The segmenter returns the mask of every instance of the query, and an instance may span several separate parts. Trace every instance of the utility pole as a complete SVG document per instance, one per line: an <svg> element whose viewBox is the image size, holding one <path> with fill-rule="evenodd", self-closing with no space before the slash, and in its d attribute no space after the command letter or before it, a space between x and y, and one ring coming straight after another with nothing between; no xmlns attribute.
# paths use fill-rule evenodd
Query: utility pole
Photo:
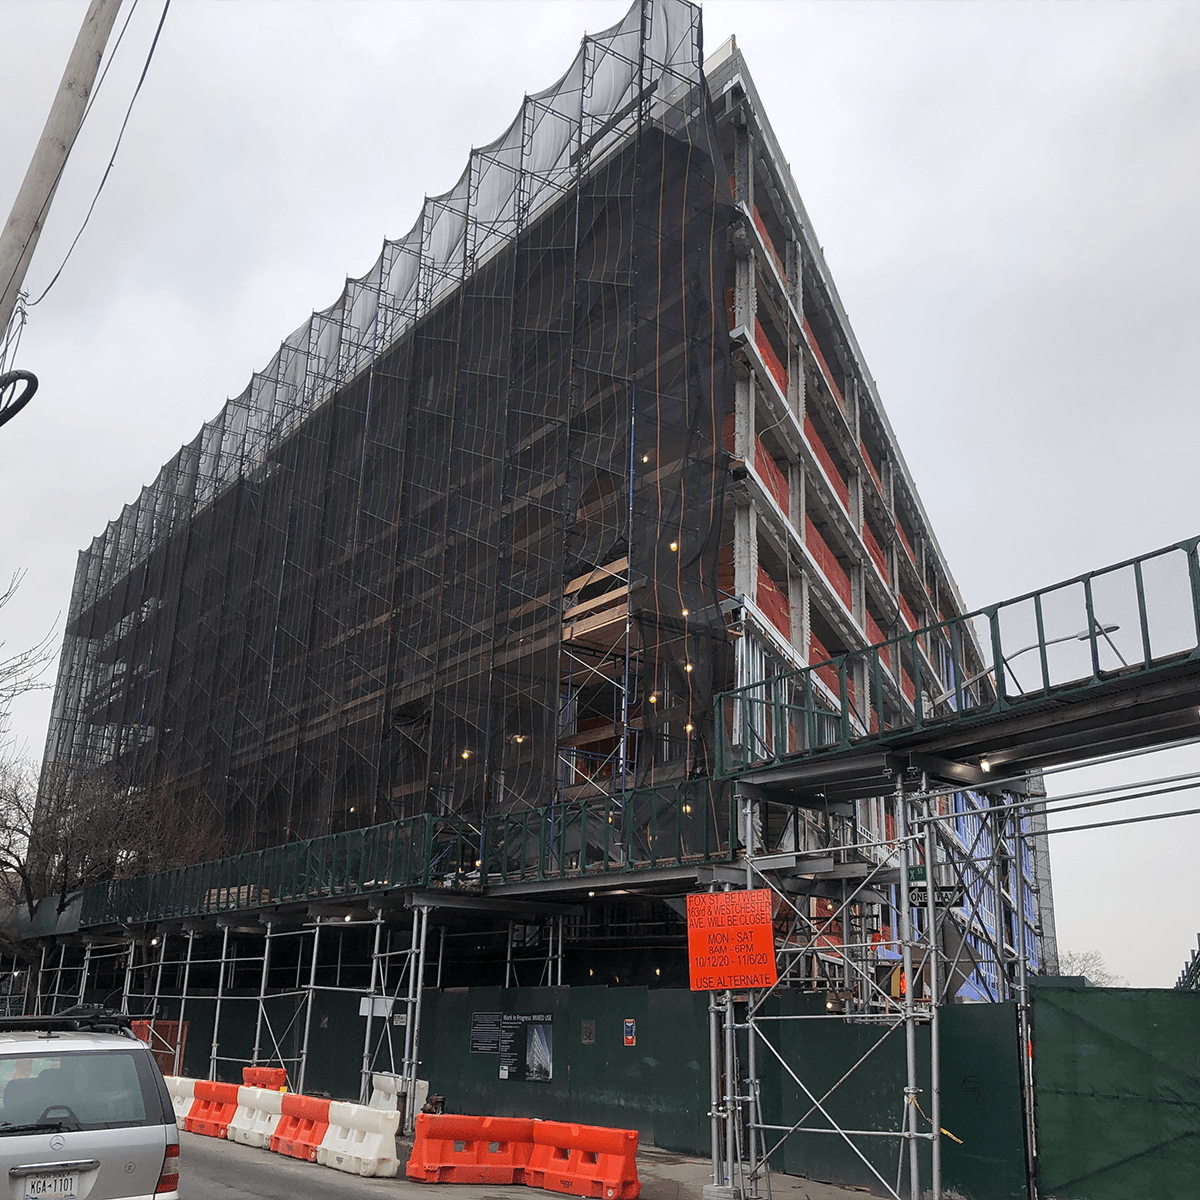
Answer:
<svg viewBox="0 0 1200 1200"><path fill-rule="evenodd" d="M83 118L103 54L122 0L91 0L46 121L43 132L5 226L0 233L0 338L6 331L59 180Z"/></svg>

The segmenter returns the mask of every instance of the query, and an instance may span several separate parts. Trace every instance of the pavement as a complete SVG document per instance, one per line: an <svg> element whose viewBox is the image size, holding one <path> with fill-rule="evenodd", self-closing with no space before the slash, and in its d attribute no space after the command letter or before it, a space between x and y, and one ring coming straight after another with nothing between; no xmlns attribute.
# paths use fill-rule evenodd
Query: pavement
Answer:
<svg viewBox="0 0 1200 1200"><path fill-rule="evenodd" d="M395 1179L363 1178L234 1143L181 1131L181 1200L347 1200L437 1200L440 1192L446 1200L530 1200L535 1189L519 1186L416 1183L401 1176ZM703 1187L711 1181L709 1161L644 1146L637 1155L642 1200L703 1200ZM846 1200L864 1195L862 1190L841 1188L772 1172L770 1200ZM402 1163L407 1157L412 1143L402 1143Z"/></svg>

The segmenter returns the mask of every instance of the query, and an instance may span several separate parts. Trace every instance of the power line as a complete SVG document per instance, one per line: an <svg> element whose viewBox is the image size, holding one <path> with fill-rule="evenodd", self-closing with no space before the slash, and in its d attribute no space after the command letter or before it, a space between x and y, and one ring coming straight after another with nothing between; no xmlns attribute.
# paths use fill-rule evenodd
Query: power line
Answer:
<svg viewBox="0 0 1200 1200"><path fill-rule="evenodd" d="M59 267L44 290L38 298L30 302L29 307L39 304L46 296L59 278L89 222L98 200L112 169L134 106L146 78L170 5L171 0L166 0L151 45L117 137L111 157L82 223Z"/></svg>
<svg viewBox="0 0 1200 1200"><path fill-rule="evenodd" d="M44 219L59 184L72 151L85 122L90 114L136 10L139 0L134 0L106 62L92 90L82 116L71 140L71 144L58 169L53 184L48 190L37 218L37 225ZM7 292L19 267L19 259L13 274L5 282L3 291ZM9 338L9 331L5 330L5 338ZM15 344L11 350L15 356ZM20 323L24 323L23 316Z"/></svg>

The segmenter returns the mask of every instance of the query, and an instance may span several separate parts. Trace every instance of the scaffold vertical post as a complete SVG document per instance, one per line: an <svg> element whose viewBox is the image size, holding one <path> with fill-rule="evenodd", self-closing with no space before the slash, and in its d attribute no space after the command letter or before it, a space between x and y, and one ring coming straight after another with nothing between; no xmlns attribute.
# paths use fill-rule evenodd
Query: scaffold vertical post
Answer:
<svg viewBox="0 0 1200 1200"><path fill-rule="evenodd" d="M41 1015L42 999L42 978L45 971L46 949L45 942L41 947L40 960L37 972L36 986L34 1002L34 1015Z"/></svg>
<svg viewBox="0 0 1200 1200"><path fill-rule="evenodd" d="M178 1014L179 1034L176 1039L173 1072L177 1077L180 1073L183 1042L184 1016L190 980L190 970L192 965L195 930L189 928L184 973Z"/></svg>
<svg viewBox="0 0 1200 1200"><path fill-rule="evenodd" d="M92 941L87 941L85 948L84 960L82 968L80 984L78 995L78 1004L83 1005L84 1003L92 953Z"/></svg>
<svg viewBox="0 0 1200 1200"><path fill-rule="evenodd" d="M160 947L159 959L155 979L155 984L151 1009L149 1028L150 1045L153 1051L154 1045L155 1028L161 994L161 987L167 947L167 936L165 932L158 939Z"/></svg>
<svg viewBox="0 0 1200 1200"><path fill-rule="evenodd" d="M710 1115L711 1137L712 1181L714 1187L724 1186L724 1170L722 1162L720 1115L720 1068L721 1056L717 993L711 989L708 993L709 1000L710 1084Z"/></svg>
<svg viewBox="0 0 1200 1200"><path fill-rule="evenodd" d="M758 1196L757 1175L757 1146L758 1126L760 1118L758 1107L756 1040L754 1024L754 992L750 990L748 994L747 1015L747 1098L748 1112L747 1135L748 1187L745 1191L752 1196ZM754 847L754 800L748 793L744 798L744 835L746 882L747 891L753 890L755 884L753 859Z"/></svg>
<svg viewBox="0 0 1200 1200"><path fill-rule="evenodd" d="M560 914L557 918L557 973L556 984L561 987L563 983L565 957L563 944L565 917ZM439 961L439 987L440 985L440 959ZM444 938L444 926L443 928L443 940Z"/></svg>
<svg viewBox="0 0 1200 1200"><path fill-rule="evenodd" d="M127 1014L129 1010L129 1002L131 989L136 941L131 936L126 959L121 1011Z"/></svg>
<svg viewBox="0 0 1200 1200"><path fill-rule="evenodd" d="M410 1060L416 996L415 992L419 913L415 907L412 913L412 925L409 946L405 959L407 974L407 991L406 998L404 1047L400 1069L401 1087L403 1092L408 1073L408 1065ZM405 1092L406 1105L409 1101Z"/></svg>
<svg viewBox="0 0 1200 1200"><path fill-rule="evenodd" d="M222 1004L224 997L224 988L230 926L225 923L223 930L221 953L218 976L218 985L216 997L208 1079L212 1082L216 1080L219 1038L219 1030Z"/></svg>
<svg viewBox="0 0 1200 1200"><path fill-rule="evenodd" d="M371 1077L371 1041L376 992L379 975L379 962L383 923L383 913L381 908L376 910L369 990L367 998L366 1019L360 1087L359 1104L366 1104L369 1100ZM384 1019L386 1026L387 1016L385 1012Z"/></svg>
<svg viewBox="0 0 1200 1200"><path fill-rule="evenodd" d="M260 974L260 984L256 1012L255 1037L252 1052L252 1066L258 1066L261 1048L261 1035L265 1012L265 1002L270 966L271 942L273 925L271 921L267 920L265 926L262 967Z"/></svg>
<svg viewBox="0 0 1200 1200"><path fill-rule="evenodd" d="M442 986L442 980L444 956L446 936L446 927L444 924L440 926L439 935L439 949L435 987L440 990Z"/></svg>
<svg viewBox="0 0 1200 1200"><path fill-rule="evenodd" d="M307 990L307 1001L299 1070L297 1091L303 1093L305 1089L307 1061L310 1040L312 1017L315 998L317 969L322 921L319 915L314 917L314 926L310 975Z"/></svg>
<svg viewBox="0 0 1200 1200"><path fill-rule="evenodd" d="M405 1114L405 1132L412 1132L415 1125L415 1104L417 1069L419 1058L419 1040L426 955L429 906L423 904L420 908L420 941L417 971L415 982L416 1000L412 1022L411 1050L409 1059Z"/></svg>
<svg viewBox="0 0 1200 1200"><path fill-rule="evenodd" d="M926 872L926 918L928 941L929 996L930 1010L930 1106L932 1129L931 1156L931 1200L941 1200L941 1155L940 1022L941 991L936 896L935 888L939 881L936 876L936 833L933 821L933 803L927 795L924 805L925 826L924 837ZM922 792L928 792L928 778L922 776Z"/></svg>
<svg viewBox="0 0 1200 1200"><path fill-rule="evenodd" d="M1017 975L1019 1054L1021 1071L1023 1122L1025 1138L1026 1182L1030 1200L1036 1200L1036 1132L1033 1117L1033 1092L1031 1030L1026 949L1025 915L1024 841L1021 831L1021 815L1019 811L1011 814L1015 863L1016 950L1018 962Z"/></svg>
<svg viewBox="0 0 1200 1200"><path fill-rule="evenodd" d="M62 977L65 964L65 955L66 945L64 940L60 945L59 959L55 974L54 990L51 1003L51 1014L57 1012L59 1000L62 994Z"/></svg>
<svg viewBox="0 0 1200 1200"><path fill-rule="evenodd" d="M912 861L906 808L908 803L905 793L902 773L898 770L895 775L895 789L894 798L896 833L899 849L899 880L900 902L899 923L904 989L902 1008L905 1027L906 1055L906 1078L903 1132L909 1143L910 1200L921 1200L919 1151L917 1117L917 1095L916 1016L914 1001L916 986L912 970L913 928L909 879L909 871Z"/></svg>

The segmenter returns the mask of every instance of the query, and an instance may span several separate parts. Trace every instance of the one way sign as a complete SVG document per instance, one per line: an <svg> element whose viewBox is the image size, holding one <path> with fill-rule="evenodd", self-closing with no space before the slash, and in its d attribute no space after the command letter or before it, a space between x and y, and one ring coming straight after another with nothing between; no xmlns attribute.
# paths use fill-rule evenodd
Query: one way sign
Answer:
<svg viewBox="0 0 1200 1200"><path fill-rule="evenodd" d="M961 886L947 886L933 888L934 905L938 907L953 907L961 905L965 902L965 889ZM910 902L914 907L923 907L928 904L929 888L917 886L909 888Z"/></svg>

